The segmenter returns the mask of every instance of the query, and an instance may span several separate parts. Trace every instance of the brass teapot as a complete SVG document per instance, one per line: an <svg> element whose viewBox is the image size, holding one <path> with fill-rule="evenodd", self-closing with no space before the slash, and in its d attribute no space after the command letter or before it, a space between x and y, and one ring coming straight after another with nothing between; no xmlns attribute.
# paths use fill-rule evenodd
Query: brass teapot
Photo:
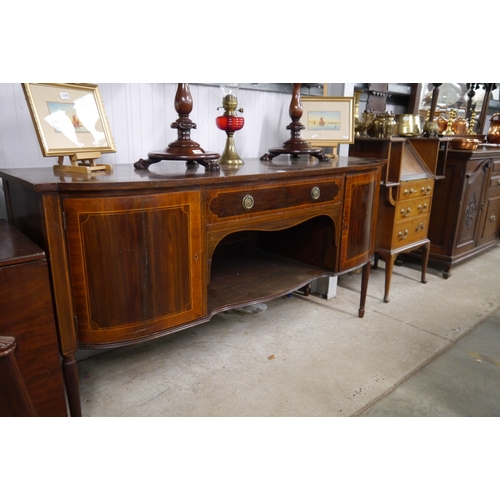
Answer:
<svg viewBox="0 0 500 500"><path fill-rule="evenodd" d="M494 144L500 144L500 113L496 113L491 117L490 122L490 127L487 134L487 142Z"/></svg>

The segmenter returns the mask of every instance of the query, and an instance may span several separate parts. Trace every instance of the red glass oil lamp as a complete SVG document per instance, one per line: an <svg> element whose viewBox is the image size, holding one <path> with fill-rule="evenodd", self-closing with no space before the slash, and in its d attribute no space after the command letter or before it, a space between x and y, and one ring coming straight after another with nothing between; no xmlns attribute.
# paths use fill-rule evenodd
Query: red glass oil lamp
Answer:
<svg viewBox="0 0 500 500"><path fill-rule="evenodd" d="M231 167L239 167L245 163L240 157L237 152L234 140L234 133L244 127L244 118L236 115L236 111L242 113L243 109L237 109L238 102L237 97L238 84L223 84L221 87L223 94L223 98L222 107L225 111L223 115L216 118L216 126L227 134L227 138L225 148L219 160L219 164Z"/></svg>

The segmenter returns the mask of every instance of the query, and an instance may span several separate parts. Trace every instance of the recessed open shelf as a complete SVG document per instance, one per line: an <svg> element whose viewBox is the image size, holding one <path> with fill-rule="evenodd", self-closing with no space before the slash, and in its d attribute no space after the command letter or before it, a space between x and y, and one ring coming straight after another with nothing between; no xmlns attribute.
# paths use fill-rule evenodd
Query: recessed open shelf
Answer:
<svg viewBox="0 0 500 500"><path fill-rule="evenodd" d="M208 307L209 315L234 308L265 301L282 296L297 290L318 278L328 276L334 276L335 273L313 266L261 249L255 249L238 254L216 258L212 263L211 278L208 288Z"/></svg>

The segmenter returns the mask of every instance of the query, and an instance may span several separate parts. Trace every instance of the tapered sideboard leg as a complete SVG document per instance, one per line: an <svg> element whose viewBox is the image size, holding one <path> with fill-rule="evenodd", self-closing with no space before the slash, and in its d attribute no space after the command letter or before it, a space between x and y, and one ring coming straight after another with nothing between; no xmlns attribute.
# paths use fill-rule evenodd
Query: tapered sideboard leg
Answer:
<svg viewBox="0 0 500 500"><path fill-rule="evenodd" d="M360 318L364 318L366 300L368 285L371 266L371 262L369 261L363 266L362 275L362 281L361 290L360 305L358 315Z"/></svg>
<svg viewBox="0 0 500 500"><path fill-rule="evenodd" d="M71 417L82 417L81 410L80 394L78 372L77 362L74 356L75 355L63 356L62 368L65 381Z"/></svg>

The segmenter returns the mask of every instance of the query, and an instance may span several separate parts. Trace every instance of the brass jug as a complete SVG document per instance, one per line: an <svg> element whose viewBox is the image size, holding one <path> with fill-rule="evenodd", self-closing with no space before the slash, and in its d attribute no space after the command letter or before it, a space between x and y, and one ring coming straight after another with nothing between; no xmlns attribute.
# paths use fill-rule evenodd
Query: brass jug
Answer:
<svg viewBox="0 0 500 500"><path fill-rule="evenodd" d="M374 137L379 138L383 137L383 125L385 118L385 114L380 114L374 117L371 129L371 136Z"/></svg>
<svg viewBox="0 0 500 500"><path fill-rule="evenodd" d="M388 138L392 137L394 134L397 124L395 117L392 113L386 115L385 119L382 125L383 133L383 137Z"/></svg>
<svg viewBox="0 0 500 500"><path fill-rule="evenodd" d="M488 131L487 138L487 142L494 144L500 144L500 113L496 113L491 117L490 122L490 127Z"/></svg>

